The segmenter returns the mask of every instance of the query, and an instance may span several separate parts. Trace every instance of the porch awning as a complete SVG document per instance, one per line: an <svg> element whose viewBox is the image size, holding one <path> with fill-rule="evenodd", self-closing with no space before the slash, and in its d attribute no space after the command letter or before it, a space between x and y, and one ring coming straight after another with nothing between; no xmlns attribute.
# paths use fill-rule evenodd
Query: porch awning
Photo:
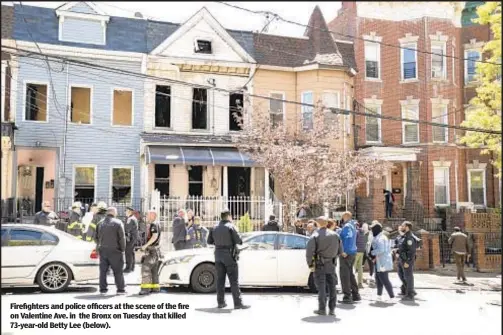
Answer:
<svg viewBox="0 0 503 335"><path fill-rule="evenodd" d="M371 147L359 150L363 155L380 159L387 161L400 162L408 162L417 161L417 154L420 153L420 149L416 148L398 147L379 147Z"/></svg>
<svg viewBox="0 0 503 335"><path fill-rule="evenodd" d="M146 164L171 164L217 166L249 167L254 165L254 162L245 155L240 153L237 149L233 148L211 147L193 147L171 146L146 146Z"/></svg>

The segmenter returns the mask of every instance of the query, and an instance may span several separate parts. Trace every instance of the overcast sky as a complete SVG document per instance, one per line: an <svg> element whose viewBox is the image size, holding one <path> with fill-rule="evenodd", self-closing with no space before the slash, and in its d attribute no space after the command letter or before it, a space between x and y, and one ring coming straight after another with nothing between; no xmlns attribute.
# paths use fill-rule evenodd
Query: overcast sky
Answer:
<svg viewBox="0 0 503 335"><path fill-rule="evenodd" d="M205 6L225 28L243 30L261 30L266 21L264 16L251 14L238 9L234 9L219 3L213 2L153 2L144 1L140 2L94 2L109 15L130 17L139 11L147 18L177 23L181 23L189 18L202 7ZM307 24L311 13L315 6L319 5L328 24L335 17L340 6L340 2L306 2L229 2L236 5L253 10L267 10L278 14L284 18L301 23ZM270 26L269 33L291 36L302 36L306 28L284 23L275 23ZM23 2L24 5L55 8L66 2ZM2 2L2 4L12 4L12 2Z"/></svg>

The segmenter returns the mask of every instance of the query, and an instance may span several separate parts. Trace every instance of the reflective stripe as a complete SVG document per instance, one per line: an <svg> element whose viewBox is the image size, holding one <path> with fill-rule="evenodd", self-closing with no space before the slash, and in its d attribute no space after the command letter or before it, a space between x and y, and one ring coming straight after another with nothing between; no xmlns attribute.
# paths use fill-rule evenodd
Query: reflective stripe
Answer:
<svg viewBox="0 0 503 335"><path fill-rule="evenodd" d="M158 289L160 288L160 284L143 284L143 282L140 286L140 288L151 289Z"/></svg>
<svg viewBox="0 0 503 335"><path fill-rule="evenodd" d="M91 236L87 236L86 239L86 241L92 241L92 237Z"/></svg>
<svg viewBox="0 0 503 335"><path fill-rule="evenodd" d="M96 229L96 224L92 223L90 223L89 228Z"/></svg>
<svg viewBox="0 0 503 335"><path fill-rule="evenodd" d="M80 235L75 237L78 239L82 239L82 236Z"/></svg>

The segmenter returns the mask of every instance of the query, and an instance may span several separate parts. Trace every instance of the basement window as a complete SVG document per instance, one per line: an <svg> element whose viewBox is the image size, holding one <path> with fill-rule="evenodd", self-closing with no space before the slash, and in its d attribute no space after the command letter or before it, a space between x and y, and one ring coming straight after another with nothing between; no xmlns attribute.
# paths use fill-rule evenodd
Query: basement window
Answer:
<svg viewBox="0 0 503 335"><path fill-rule="evenodd" d="M242 118L243 114L242 115L243 101L243 94L233 93L235 94L230 94L229 103L229 130L234 131L239 131L243 128L239 125L243 122Z"/></svg>
<svg viewBox="0 0 503 335"><path fill-rule="evenodd" d="M35 84L30 83L26 84L25 107L25 121L32 121L47 122L48 94L48 86L45 84Z"/></svg>
<svg viewBox="0 0 503 335"><path fill-rule="evenodd" d="M192 129L207 129L208 125L208 121L207 94L207 90L205 89L194 88L193 91L192 114Z"/></svg>
<svg viewBox="0 0 503 335"><path fill-rule="evenodd" d="M195 53L210 54L212 54L212 45L211 41L208 40L196 39L195 44Z"/></svg>
<svg viewBox="0 0 503 335"><path fill-rule="evenodd" d="M113 105L112 126L132 126L133 122L133 106L132 99L133 93L131 90L121 89L115 89L113 92Z"/></svg>
<svg viewBox="0 0 503 335"><path fill-rule="evenodd" d="M131 203L132 185L132 168L112 168L112 196L113 202L118 203Z"/></svg>
<svg viewBox="0 0 503 335"><path fill-rule="evenodd" d="M154 188L159 191L161 196L169 196L169 189L170 165L166 164L156 164L155 167L155 171Z"/></svg>
<svg viewBox="0 0 503 335"><path fill-rule="evenodd" d="M170 128L171 116L171 87L169 86L156 85L155 110L155 126L157 127Z"/></svg>
<svg viewBox="0 0 503 335"><path fill-rule="evenodd" d="M201 166L189 166L188 168L189 180L189 195L192 196L202 196L203 194L203 167Z"/></svg>
<svg viewBox="0 0 503 335"><path fill-rule="evenodd" d="M71 122L79 124L90 124L91 120L91 88L85 87L77 87L71 86Z"/></svg>

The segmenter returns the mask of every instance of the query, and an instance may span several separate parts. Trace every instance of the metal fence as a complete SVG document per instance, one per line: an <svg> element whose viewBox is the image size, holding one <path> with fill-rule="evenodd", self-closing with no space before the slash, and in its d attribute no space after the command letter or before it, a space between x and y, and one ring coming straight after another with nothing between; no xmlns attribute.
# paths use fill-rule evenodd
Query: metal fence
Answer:
<svg viewBox="0 0 503 335"><path fill-rule="evenodd" d="M485 254L488 255L502 255L502 251L501 232L489 232L485 233Z"/></svg>

